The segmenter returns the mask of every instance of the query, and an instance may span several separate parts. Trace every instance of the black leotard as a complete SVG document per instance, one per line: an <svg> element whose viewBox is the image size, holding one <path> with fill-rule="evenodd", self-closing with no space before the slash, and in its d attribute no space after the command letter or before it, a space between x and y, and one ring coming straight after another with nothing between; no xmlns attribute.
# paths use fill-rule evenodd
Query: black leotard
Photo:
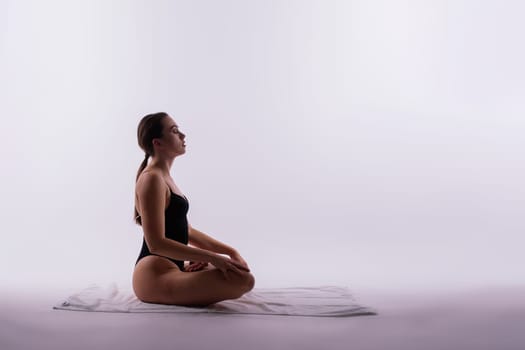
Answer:
<svg viewBox="0 0 525 350"><path fill-rule="evenodd" d="M170 188L171 195L169 205L165 211L165 237L187 245L188 243L188 224L186 215L188 211L189 205L187 198L174 193ZM141 251L136 263L142 258L149 255L157 255L151 253L146 243L146 242L144 237ZM180 270L184 272L184 261L177 260L166 257L168 259L177 264Z"/></svg>

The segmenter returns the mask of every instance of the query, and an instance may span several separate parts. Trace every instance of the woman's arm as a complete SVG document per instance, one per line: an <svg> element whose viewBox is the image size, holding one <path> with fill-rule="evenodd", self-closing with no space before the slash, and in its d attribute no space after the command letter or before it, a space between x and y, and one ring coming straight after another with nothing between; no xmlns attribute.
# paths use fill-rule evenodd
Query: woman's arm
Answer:
<svg viewBox="0 0 525 350"><path fill-rule="evenodd" d="M196 247L220 254L225 254L229 256L233 260L238 262L247 268L248 268L246 261L242 257L237 250L230 246L211 237L203 232L198 230L194 228L189 224L188 225L189 244L190 243Z"/></svg>
<svg viewBox="0 0 525 350"><path fill-rule="evenodd" d="M230 255L234 253L235 249L211 237L203 232L198 230L194 228L188 223L188 229L189 243L196 247L200 248L217 253L222 254Z"/></svg>

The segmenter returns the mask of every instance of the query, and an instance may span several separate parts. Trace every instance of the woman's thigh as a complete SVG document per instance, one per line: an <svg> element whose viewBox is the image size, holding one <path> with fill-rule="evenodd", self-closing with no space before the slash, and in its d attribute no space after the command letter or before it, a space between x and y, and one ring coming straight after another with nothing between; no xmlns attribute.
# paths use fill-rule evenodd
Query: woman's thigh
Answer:
<svg viewBox="0 0 525 350"><path fill-rule="evenodd" d="M173 263L165 258L151 255L143 258L138 262L133 275L133 288L137 297L144 302L185 305L206 305L228 299L235 299L252 289L254 285L254 276L247 272L237 273L229 270L227 277L219 270L210 265L201 271L189 272L183 272Z"/></svg>
<svg viewBox="0 0 525 350"><path fill-rule="evenodd" d="M234 299L239 297L253 288L255 281L253 276L248 272L241 271L240 273L229 271L227 276L213 266L209 266L201 271L180 273L176 271L171 271L161 276L160 278L167 294L165 297L170 304L187 305L206 305L228 299Z"/></svg>

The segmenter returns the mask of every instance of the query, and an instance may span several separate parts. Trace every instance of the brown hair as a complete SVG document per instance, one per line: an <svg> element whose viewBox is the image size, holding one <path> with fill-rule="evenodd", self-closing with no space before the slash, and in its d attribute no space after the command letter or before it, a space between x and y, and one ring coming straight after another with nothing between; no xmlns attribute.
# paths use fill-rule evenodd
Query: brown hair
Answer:
<svg viewBox="0 0 525 350"><path fill-rule="evenodd" d="M162 120L169 115L164 112L159 112L157 113L149 114L143 117L139 123L137 131L138 145L145 153L145 157L138 170L136 177L136 183L140 175L147 165L149 157L154 155L154 148L152 142L153 138L162 138ZM134 220L138 225L142 225L140 216L135 206L134 211Z"/></svg>

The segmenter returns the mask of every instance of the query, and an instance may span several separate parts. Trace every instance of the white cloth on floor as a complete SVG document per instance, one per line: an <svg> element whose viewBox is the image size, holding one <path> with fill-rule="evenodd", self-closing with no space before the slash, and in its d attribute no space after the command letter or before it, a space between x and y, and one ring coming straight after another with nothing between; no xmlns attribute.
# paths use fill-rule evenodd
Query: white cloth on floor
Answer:
<svg viewBox="0 0 525 350"><path fill-rule="evenodd" d="M70 296L66 300L55 305L54 309L78 311L138 313L152 312L165 313L213 313L246 314L281 315L298 316L323 316L336 317L366 315L372 315L376 312L369 308L356 303L348 288L333 286L311 287L276 288L256 288L237 299L223 301L204 307L190 307L161 304L146 303L139 300L131 289L119 288L116 283L112 283L105 287L93 284L81 291Z"/></svg>

